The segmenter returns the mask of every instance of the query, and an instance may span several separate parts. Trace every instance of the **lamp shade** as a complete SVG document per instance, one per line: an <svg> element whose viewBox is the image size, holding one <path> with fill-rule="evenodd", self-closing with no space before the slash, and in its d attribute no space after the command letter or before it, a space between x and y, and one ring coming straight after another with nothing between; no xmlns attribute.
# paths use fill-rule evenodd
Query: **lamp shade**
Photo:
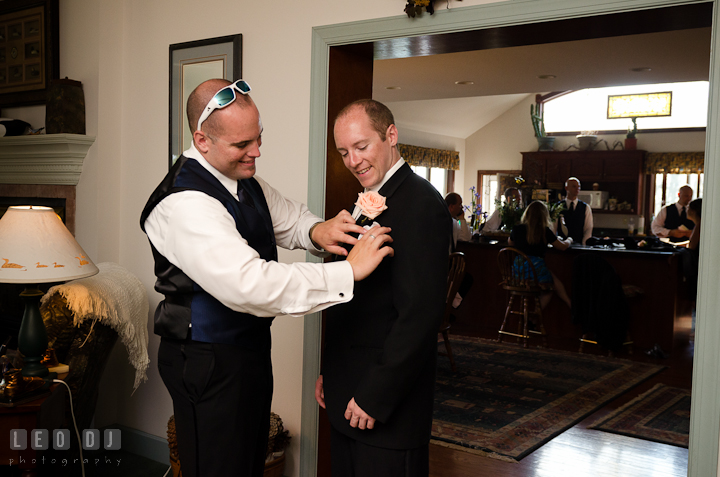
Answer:
<svg viewBox="0 0 720 477"><path fill-rule="evenodd" d="M88 277L98 273L98 269L55 213L52 208L35 206L15 206L9 208L0 220L0 283L51 283Z"/></svg>

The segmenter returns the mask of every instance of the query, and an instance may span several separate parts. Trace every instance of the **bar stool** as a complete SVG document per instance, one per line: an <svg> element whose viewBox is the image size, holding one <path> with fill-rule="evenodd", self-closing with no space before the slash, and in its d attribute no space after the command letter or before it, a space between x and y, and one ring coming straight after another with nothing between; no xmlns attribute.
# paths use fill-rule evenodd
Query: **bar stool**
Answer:
<svg viewBox="0 0 720 477"><path fill-rule="evenodd" d="M534 266L526 254L513 247L505 247L498 253L498 263L502 279L501 287L509 293L509 299L504 318L498 336L498 342L502 342L503 335L515 336L527 349L531 334L539 334L542 338L543 347L546 347L546 334L542 320L542 311L540 303L540 296L545 291L540 287ZM519 315L517 333L506 331L510 315ZM535 316L535 321L531 322L531 315ZM514 305L520 305L517 310L513 309ZM535 324L534 330L530 325Z"/></svg>
<svg viewBox="0 0 720 477"><path fill-rule="evenodd" d="M449 331L451 327L451 318L453 309L452 304L463 280L465 273L465 261L463 252L454 252L449 255L450 264L447 285L446 305L442 320L438 332L442 334L446 350L445 352L438 351L439 355L448 357L450 361L452 371L457 373L457 370L449 338Z"/></svg>

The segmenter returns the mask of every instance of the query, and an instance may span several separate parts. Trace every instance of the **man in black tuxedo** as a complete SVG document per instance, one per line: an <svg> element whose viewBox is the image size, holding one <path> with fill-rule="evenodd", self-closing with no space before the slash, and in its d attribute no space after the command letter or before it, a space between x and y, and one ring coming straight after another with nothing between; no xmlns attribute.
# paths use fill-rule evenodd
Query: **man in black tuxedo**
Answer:
<svg viewBox="0 0 720 477"><path fill-rule="evenodd" d="M387 209L373 220L392 230L394 257L388 258L363 282L357 283L354 299L327 311L323 372L316 382L316 400L327 409L331 427L331 457L333 477L380 477L427 476L436 364L438 327L444 310L448 267L448 253L452 239L451 218L443 198L430 183L415 174L400 156L397 146L398 134L392 114L386 106L374 100L361 100L348 106L339 113L334 126L335 143L345 165L368 191L375 191L385 198ZM358 223L366 222L357 207L352 217L359 217Z"/></svg>

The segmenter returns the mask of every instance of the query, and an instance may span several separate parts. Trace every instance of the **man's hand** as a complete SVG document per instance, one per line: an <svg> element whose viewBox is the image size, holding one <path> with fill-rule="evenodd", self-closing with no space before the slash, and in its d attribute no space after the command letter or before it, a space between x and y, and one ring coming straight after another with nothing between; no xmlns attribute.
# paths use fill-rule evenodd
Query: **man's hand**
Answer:
<svg viewBox="0 0 720 477"><path fill-rule="evenodd" d="M355 282L365 278L378 267L385 256L394 256L394 251L390 246L382 247L385 242L389 243L393 241L391 237L387 234L392 230L387 227L376 226L367 231L363 230L364 234L362 238L356 243L347 258L347 262L351 264Z"/></svg>
<svg viewBox="0 0 720 477"><path fill-rule="evenodd" d="M344 415L345 419L350 421L350 426L354 428L358 428L363 430L368 429L373 429L375 423L375 419L371 417L358 406L353 397L349 402Z"/></svg>
<svg viewBox="0 0 720 477"><path fill-rule="evenodd" d="M343 243L354 245L359 241L348 233L362 234L365 232L362 226L357 225L349 212L342 210L338 215L331 219L317 224L312 231L311 240L317 245L328 252L338 255L347 256L348 252L338 244Z"/></svg>
<svg viewBox="0 0 720 477"><path fill-rule="evenodd" d="M323 376L321 374L316 381L315 390L315 398L321 408L326 409L324 398L323 380Z"/></svg>
<svg viewBox="0 0 720 477"><path fill-rule="evenodd" d="M669 231L669 237L679 238L683 238L690 237L690 236L692 232L691 230L686 230L674 229Z"/></svg>

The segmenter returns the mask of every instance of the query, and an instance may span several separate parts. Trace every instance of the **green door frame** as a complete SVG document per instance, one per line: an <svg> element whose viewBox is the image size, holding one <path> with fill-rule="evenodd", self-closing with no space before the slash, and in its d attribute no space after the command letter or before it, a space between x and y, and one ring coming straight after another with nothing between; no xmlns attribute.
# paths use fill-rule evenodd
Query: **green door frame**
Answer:
<svg viewBox="0 0 720 477"><path fill-rule="evenodd" d="M324 215L329 47L387 39L497 27L615 13L705 2L701 0L608 0L601 2L594 0L510 0L501 3L455 8L412 19L404 15L312 28L312 48L308 199L309 208L320 217ZM701 236L703 259L700 264L698 292L688 477L718 476L718 450L720 446L720 375L717 370L720 363L720 297L711 270L720 270L720 249L711 246L710 238L720 236L720 193L715 185L720 185L720 170L715 163L720 156L718 128L720 124L720 64L715 54L720 49L718 0L714 0L710 70L710 91L705 156L704 220ZM314 398L314 385L320 369L321 322L319 313L306 317L304 327L303 373L300 458L300 476L316 477L318 408ZM308 262L318 260L308 254Z"/></svg>

